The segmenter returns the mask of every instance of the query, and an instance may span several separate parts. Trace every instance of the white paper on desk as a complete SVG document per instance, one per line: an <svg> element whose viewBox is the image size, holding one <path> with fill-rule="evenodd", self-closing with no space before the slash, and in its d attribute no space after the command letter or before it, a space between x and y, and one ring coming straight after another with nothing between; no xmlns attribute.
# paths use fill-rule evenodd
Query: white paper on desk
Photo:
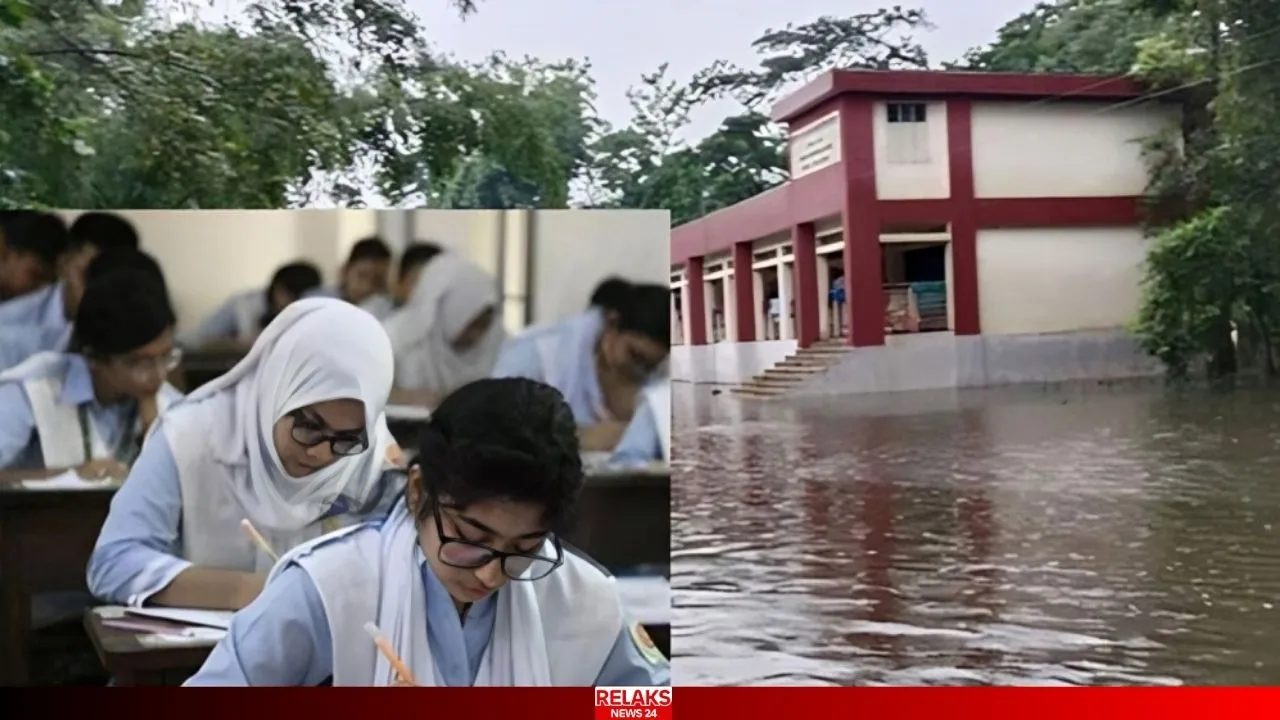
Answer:
<svg viewBox="0 0 1280 720"><path fill-rule="evenodd" d="M126 612L133 615L161 619L184 624L209 628L216 628L224 631L229 628L233 613L229 611L219 611L177 608L145 607L147 608L128 608Z"/></svg>
<svg viewBox="0 0 1280 720"><path fill-rule="evenodd" d="M669 579L659 576L616 577L617 586L622 605L632 620L647 625L669 625L671 621L671 593Z"/></svg>
<svg viewBox="0 0 1280 720"><path fill-rule="evenodd" d="M213 646L226 637L227 631L211 628L190 628L180 633L146 634L141 634L135 637L141 646L148 648Z"/></svg>
<svg viewBox="0 0 1280 720"><path fill-rule="evenodd" d="M112 487L118 482L114 479L108 478L100 480L88 480L81 478L74 470L69 470L52 478L42 479L21 480L21 484L24 489L35 490L81 490L104 489Z"/></svg>
<svg viewBox="0 0 1280 720"><path fill-rule="evenodd" d="M430 409L426 407L413 405L386 405L384 411L387 419L393 421L424 421L429 420L431 413Z"/></svg>

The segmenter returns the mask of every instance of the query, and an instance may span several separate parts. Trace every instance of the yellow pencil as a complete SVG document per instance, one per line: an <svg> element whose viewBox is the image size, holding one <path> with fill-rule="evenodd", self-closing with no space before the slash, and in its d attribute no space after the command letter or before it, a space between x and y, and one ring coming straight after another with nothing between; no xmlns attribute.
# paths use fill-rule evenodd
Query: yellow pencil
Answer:
<svg viewBox="0 0 1280 720"><path fill-rule="evenodd" d="M279 558L261 534L257 530L247 518L242 520L241 526L253 542L274 561L278 562Z"/></svg>
<svg viewBox="0 0 1280 720"><path fill-rule="evenodd" d="M395 652L389 641L373 622L366 622L364 626L365 631L370 635L379 649L383 654L399 677L401 682L410 685L416 685L411 672Z"/></svg>

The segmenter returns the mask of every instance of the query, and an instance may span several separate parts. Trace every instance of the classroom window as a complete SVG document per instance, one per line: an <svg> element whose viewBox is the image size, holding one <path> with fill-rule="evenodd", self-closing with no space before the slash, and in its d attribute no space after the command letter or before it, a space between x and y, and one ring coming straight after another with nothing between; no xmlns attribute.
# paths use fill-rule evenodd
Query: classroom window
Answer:
<svg viewBox="0 0 1280 720"><path fill-rule="evenodd" d="M925 103L888 103L887 108L887 123L885 127L885 138L884 149L886 162L893 164L921 164L930 162L929 129Z"/></svg>
<svg viewBox="0 0 1280 720"><path fill-rule="evenodd" d="M924 123L927 121L926 116L926 104L922 103L889 103L887 106L888 122L893 123Z"/></svg>

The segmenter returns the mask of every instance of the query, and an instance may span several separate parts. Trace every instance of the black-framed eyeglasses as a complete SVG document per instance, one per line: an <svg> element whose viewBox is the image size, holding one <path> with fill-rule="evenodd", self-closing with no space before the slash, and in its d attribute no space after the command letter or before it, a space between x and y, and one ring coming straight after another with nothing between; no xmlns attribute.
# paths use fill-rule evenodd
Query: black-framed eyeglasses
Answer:
<svg viewBox="0 0 1280 720"><path fill-rule="evenodd" d="M134 375L141 376L156 372L166 375L180 365L183 357L181 348L175 348L163 355L154 357L132 356L127 355L115 357L115 360L128 371Z"/></svg>
<svg viewBox="0 0 1280 720"><path fill-rule="evenodd" d="M308 416L303 410L299 409L286 414L292 419L291 435L294 441L305 447L312 448L328 441L331 450L335 455L346 456L358 455L368 449L369 444L367 430L336 432L330 432L314 419Z"/></svg>
<svg viewBox="0 0 1280 720"><path fill-rule="evenodd" d="M495 560L500 562L504 575L511 580L522 581L533 581L545 578L563 564L564 558L563 549L558 538L553 533L540 545L540 549L549 545L556 552L554 557L533 553L513 553L496 550L482 544L448 536L443 532L440 503L433 499L432 506L440 546L437 554L440 561L452 567L475 570L486 566Z"/></svg>

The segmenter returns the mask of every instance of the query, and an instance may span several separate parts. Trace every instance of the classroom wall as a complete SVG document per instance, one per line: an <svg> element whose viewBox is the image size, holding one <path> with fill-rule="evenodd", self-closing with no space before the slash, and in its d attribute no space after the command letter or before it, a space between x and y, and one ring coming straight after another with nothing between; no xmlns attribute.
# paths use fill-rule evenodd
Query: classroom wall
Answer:
<svg viewBox="0 0 1280 720"><path fill-rule="evenodd" d="M552 322L582 312L597 284L610 275L617 275L630 280L668 285L670 276L670 213L665 210L545 210L534 213L532 232L533 262L533 285L530 296L534 323Z"/></svg>
<svg viewBox="0 0 1280 720"><path fill-rule="evenodd" d="M352 244L376 231L376 212L367 210L173 210L131 211L120 212L137 227L143 249L153 255L163 268L181 327L188 327L215 310L232 293L264 286L278 266L303 258L315 263L331 283ZM81 213L68 210L63 214L69 222Z"/></svg>

